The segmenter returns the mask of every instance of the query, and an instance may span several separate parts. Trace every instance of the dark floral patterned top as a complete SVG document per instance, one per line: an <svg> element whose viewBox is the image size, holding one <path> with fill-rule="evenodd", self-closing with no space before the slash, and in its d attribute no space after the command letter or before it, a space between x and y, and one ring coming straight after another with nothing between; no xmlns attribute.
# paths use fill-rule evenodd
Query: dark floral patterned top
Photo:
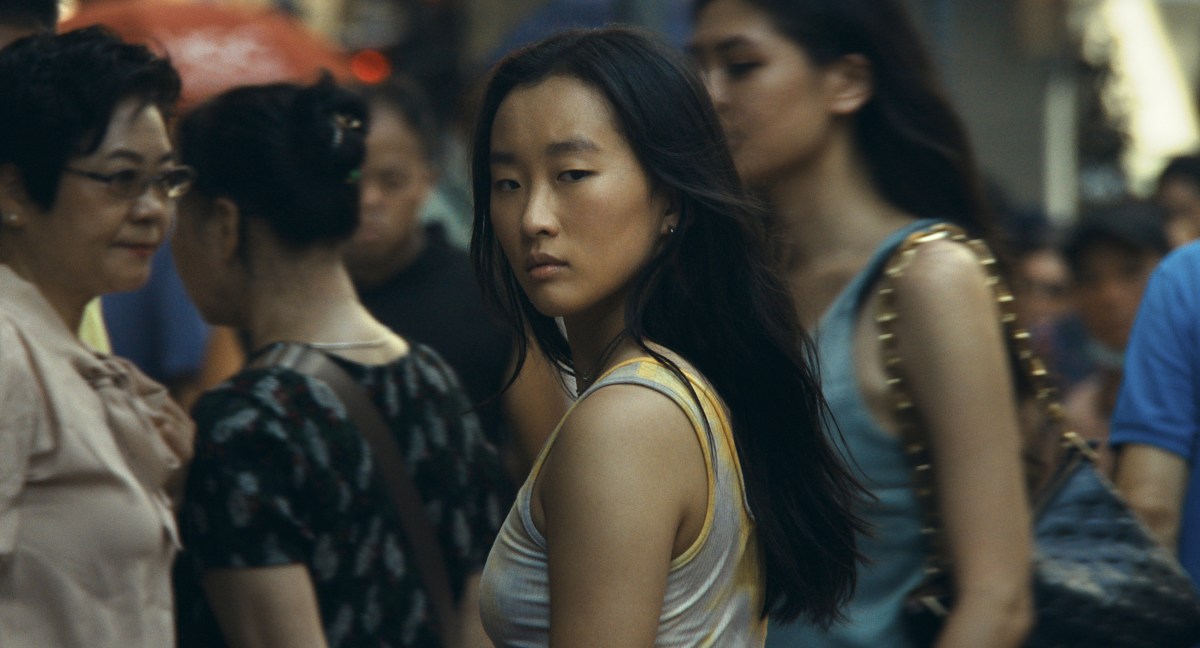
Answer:
<svg viewBox="0 0 1200 648"><path fill-rule="evenodd" d="M375 470L368 447L327 385L286 368L247 369L203 396L192 411L197 423L197 445L182 512L185 553L176 570L176 590L181 648L226 646L198 585L198 576L206 569L305 564L313 580L326 637L331 648L438 646L429 605L389 495ZM407 356L385 366L364 366L334 357L366 390L393 429L409 469L437 531L456 598L466 577L482 568L508 505L505 476L495 451L486 441L453 372L428 348L415 345Z"/></svg>

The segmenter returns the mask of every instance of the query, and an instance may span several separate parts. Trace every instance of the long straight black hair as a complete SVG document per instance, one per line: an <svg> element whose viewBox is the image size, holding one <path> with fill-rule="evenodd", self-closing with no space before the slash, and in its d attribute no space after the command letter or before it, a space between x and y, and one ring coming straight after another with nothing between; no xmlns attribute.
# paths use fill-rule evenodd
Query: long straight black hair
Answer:
<svg viewBox="0 0 1200 648"><path fill-rule="evenodd" d="M766 582L763 614L785 621L803 615L824 626L840 618L840 608L853 592L858 551L855 538L864 525L852 512L862 493L823 429L828 412L820 390L813 346L801 327L783 279L770 260L764 213L741 186L705 88L681 55L644 32L626 27L564 32L507 56L493 71L484 93L473 142L472 179L475 205L471 254L481 286L520 340L518 371L528 351L524 331L530 331L542 353L566 371L574 371L568 343L553 318L540 314L523 293L497 241L490 217L490 157L493 123L500 104L517 87L528 87L555 75L573 78L599 91L609 101L621 131L654 186L678 197L679 219L677 229L633 281L625 311L626 334L648 354L679 370L647 345L652 341L681 354L710 381L728 408L764 562Z"/></svg>

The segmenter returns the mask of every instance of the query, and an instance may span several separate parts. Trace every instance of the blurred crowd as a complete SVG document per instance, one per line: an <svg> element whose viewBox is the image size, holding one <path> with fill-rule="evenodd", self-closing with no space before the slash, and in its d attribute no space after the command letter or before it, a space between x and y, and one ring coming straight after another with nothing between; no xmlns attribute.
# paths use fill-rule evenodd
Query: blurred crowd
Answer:
<svg viewBox="0 0 1200 648"><path fill-rule="evenodd" d="M270 59L283 44L232 45L239 24L286 18L278 12L192 3L184 27L204 21L228 41L206 49L193 33L123 34L117 10L150 16L149 0L91 2L64 27L54 0L0 0L0 646L196 647L507 646L1020 646L1039 631L1028 460L1027 403L1038 395L1095 451L1095 465L1185 572L1200 583L1200 471L1191 470L1200 440L1200 242L1200 152L1168 160L1151 194L1087 207L1069 224L1007 201L1003 187L986 187L962 123L902 2L891 0L695 0L683 50L635 28L515 33L476 85L446 70L445 49L463 46L459 24L446 18L444 44L425 36L369 71L316 39L294 47L321 55L298 62L280 55L274 77L256 78L236 65ZM953 583L954 601L928 637L913 632L906 616L936 564ZM1024 339L1048 370L1049 393L1028 382L1019 359ZM225 75L198 82L207 56Z"/></svg>

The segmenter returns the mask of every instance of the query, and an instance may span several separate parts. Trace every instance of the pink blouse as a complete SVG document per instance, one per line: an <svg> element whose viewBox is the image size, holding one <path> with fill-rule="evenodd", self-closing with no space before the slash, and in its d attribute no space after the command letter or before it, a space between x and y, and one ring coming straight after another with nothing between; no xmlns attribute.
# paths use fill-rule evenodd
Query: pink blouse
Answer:
<svg viewBox="0 0 1200 648"><path fill-rule="evenodd" d="M182 484L182 469L192 445L193 425L165 390L124 360L91 352L73 335L36 288L0 264L0 645L19 647L157 648L174 646L173 606L169 579L170 565L180 544L167 487Z"/></svg>

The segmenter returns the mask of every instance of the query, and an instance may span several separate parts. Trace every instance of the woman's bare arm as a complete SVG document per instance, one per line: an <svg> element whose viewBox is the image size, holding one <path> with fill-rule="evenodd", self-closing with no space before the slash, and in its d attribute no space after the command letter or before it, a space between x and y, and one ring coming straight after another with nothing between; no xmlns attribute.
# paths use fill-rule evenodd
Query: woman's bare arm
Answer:
<svg viewBox="0 0 1200 648"><path fill-rule="evenodd" d="M936 474L936 488L954 573L957 594L954 607L936 645L940 647L1019 646L1031 625L1031 527L1020 457L1020 440L1016 403L999 312L982 268L968 248L948 240L922 244L904 275L896 281L897 337L905 379L927 426Z"/></svg>
<svg viewBox="0 0 1200 648"><path fill-rule="evenodd" d="M230 648L327 648L315 593L307 568L298 564L284 566L240 569L216 569L205 572L202 583L205 594Z"/></svg>
<svg viewBox="0 0 1200 648"><path fill-rule="evenodd" d="M698 537L707 504L707 477L702 449L686 415L665 396L639 386L615 385L598 390L577 406L562 428L537 483L534 516L548 543L550 595L550 647L559 648L594 646L600 637L606 647L654 646L670 562Z"/></svg>

